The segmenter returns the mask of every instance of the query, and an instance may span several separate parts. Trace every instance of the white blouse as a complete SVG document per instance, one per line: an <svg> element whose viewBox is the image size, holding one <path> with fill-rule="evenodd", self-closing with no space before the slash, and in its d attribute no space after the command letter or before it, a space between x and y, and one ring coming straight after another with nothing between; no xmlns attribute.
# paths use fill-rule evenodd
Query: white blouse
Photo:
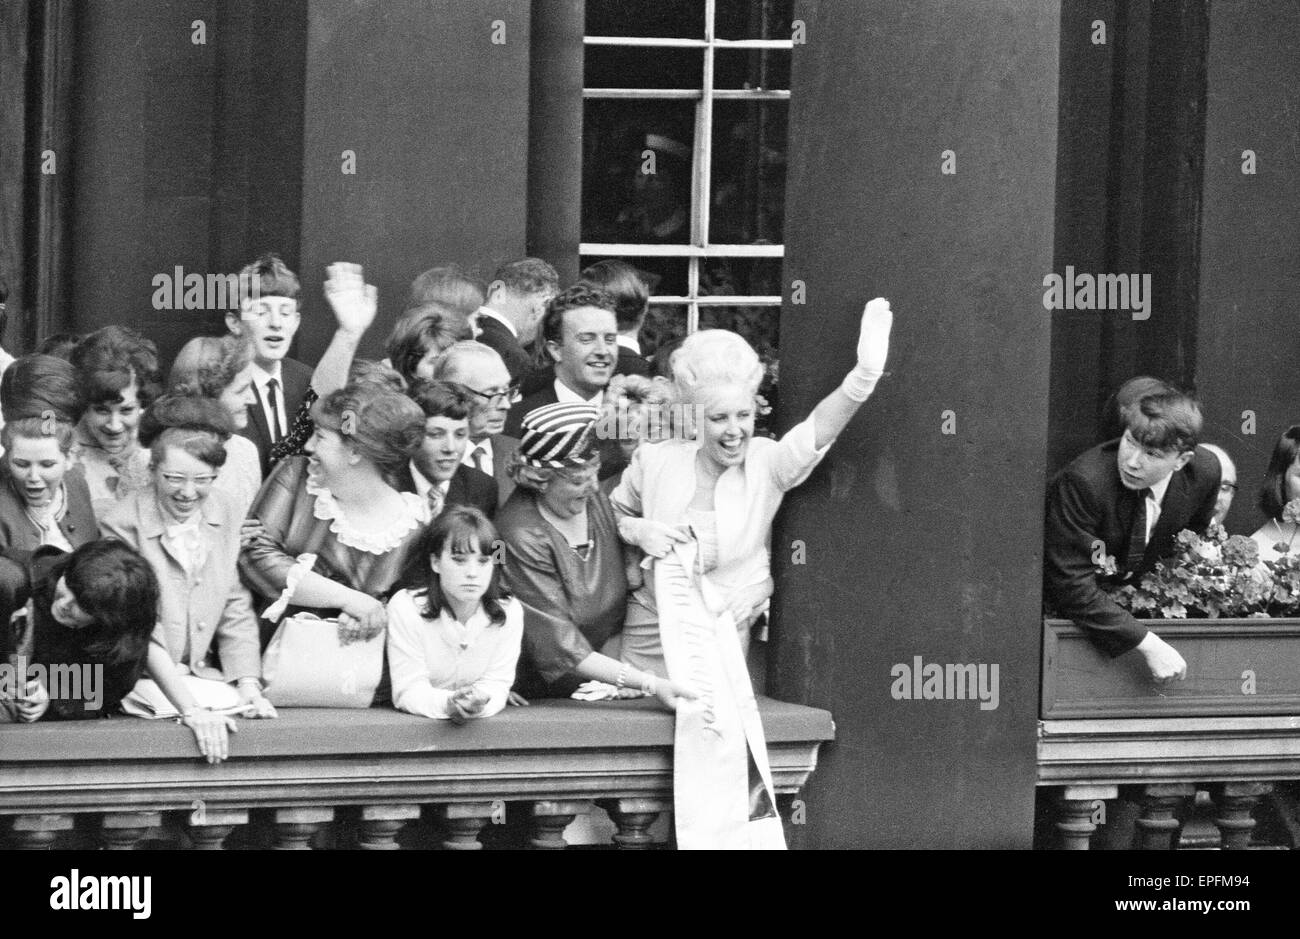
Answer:
<svg viewBox="0 0 1300 939"><path fill-rule="evenodd" d="M467 684L489 697L478 717L489 717L504 709L513 682L523 634L523 608L517 599L501 601L507 617L503 625L493 627L482 607L462 625L445 610L434 620L423 617L424 595L401 589L388 603L388 654L394 705L401 711L436 719L446 719L448 704L455 690Z"/></svg>
<svg viewBox="0 0 1300 939"><path fill-rule="evenodd" d="M1291 546L1288 553L1295 554L1300 547L1296 545L1297 525L1293 523L1283 523L1276 520L1270 520L1253 534L1252 539L1258 544L1261 561L1276 561L1281 555L1275 548L1276 543L1284 543Z"/></svg>

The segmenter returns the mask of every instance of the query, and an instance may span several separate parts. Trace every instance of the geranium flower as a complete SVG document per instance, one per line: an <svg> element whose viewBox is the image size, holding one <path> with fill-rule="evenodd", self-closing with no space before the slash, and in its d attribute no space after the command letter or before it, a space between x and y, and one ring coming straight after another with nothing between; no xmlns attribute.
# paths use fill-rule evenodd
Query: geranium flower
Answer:
<svg viewBox="0 0 1300 939"><path fill-rule="evenodd" d="M1233 535L1227 539L1222 548L1222 557L1225 562L1240 567L1253 567L1259 562L1259 548L1252 538L1241 535Z"/></svg>

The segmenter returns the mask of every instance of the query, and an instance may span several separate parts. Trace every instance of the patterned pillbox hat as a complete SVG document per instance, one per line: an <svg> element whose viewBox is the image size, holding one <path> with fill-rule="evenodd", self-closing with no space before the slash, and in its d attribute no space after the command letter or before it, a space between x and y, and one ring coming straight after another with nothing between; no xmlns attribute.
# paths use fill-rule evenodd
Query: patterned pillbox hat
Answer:
<svg viewBox="0 0 1300 939"><path fill-rule="evenodd" d="M518 452L523 463L532 467L557 468L582 465L591 459L595 451L594 431L600 412L594 405L573 403L556 403L536 408L524 416L522 423L522 437Z"/></svg>

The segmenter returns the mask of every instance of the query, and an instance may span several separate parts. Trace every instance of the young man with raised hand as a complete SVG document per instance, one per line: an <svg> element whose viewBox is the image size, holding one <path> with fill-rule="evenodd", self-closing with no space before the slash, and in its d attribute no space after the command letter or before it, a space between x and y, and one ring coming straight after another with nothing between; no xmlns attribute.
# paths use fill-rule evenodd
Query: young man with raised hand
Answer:
<svg viewBox="0 0 1300 939"><path fill-rule="evenodd" d="M226 324L232 334L250 339L253 349L253 390L256 400L248 405L248 425L237 432L254 442L258 449L263 476L269 472L271 447L288 433L311 381L312 368L286 355L300 325L300 314L297 297L300 289L298 277L275 254L264 254L239 272L240 310L226 313Z"/></svg>

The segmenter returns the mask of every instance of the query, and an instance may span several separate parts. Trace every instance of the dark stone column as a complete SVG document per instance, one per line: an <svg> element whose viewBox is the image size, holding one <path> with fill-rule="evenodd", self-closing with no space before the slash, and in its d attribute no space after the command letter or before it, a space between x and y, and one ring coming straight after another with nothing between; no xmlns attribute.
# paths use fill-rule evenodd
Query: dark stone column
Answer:
<svg viewBox="0 0 1300 939"><path fill-rule="evenodd" d="M321 290L325 265L344 259L364 264L368 280L379 287L380 314L360 353L378 358L385 336L403 309L414 277L436 263L454 261L489 276L498 263L524 255L528 168L530 0L503 0L489 4L441 0L417 3L356 3L351 0L318 0L309 5L304 131L302 251L304 326L297 341L303 361L314 361L329 342L332 321ZM344 173L344 150L355 153L355 173ZM308 328L309 315L325 328Z"/></svg>
<svg viewBox="0 0 1300 939"><path fill-rule="evenodd" d="M1241 488L1228 519L1230 532L1251 533L1266 520L1254 505L1275 439L1300 417L1300 375L1294 363L1296 300L1300 295L1300 176L1295 172L1300 143L1300 123L1285 116L1300 113L1300 61L1294 53L1300 41L1300 8L1283 0L1262 0L1249 4L1217 4L1211 7L1207 82L1212 91L1206 102L1204 193L1200 218L1201 246L1197 362L1198 387L1204 402L1208 439L1223 446L1236 460ZM1243 154L1248 149L1255 155L1255 173L1243 173Z"/></svg>
<svg viewBox="0 0 1300 939"><path fill-rule="evenodd" d="M786 222L785 282L804 281L805 305L788 293L781 320L781 430L804 418L851 366L863 303L886 295L897 312L888 376L809 481L789 496L771 544L777 585L771 682L775 696L832 710L838 729L805 793L806 825L791 827L799 847L1022 847L1031 844L1039 681L1041 548L1050 320L1042 305L1042 279L1052 268L1060 10L1058 2L961 4L886 0L870 4L800 2L794 16L805 21L807 42L794 50ZM918 655L926 663L981 664L999 671L999 704L982 709L978 700L897 700L891 693L894 665L912 667ZM940 173L945 149L956 153L956 175ZM942 433L949 415L956 433Z"/></svg>
<svg viewBox="0 0 1300 939"><path fill-rule="evenodd" d="M582 176L583 89L585 0L533 0L529 132L527 252L553 263L565 285L577 279L579 259Z"/></svg>

